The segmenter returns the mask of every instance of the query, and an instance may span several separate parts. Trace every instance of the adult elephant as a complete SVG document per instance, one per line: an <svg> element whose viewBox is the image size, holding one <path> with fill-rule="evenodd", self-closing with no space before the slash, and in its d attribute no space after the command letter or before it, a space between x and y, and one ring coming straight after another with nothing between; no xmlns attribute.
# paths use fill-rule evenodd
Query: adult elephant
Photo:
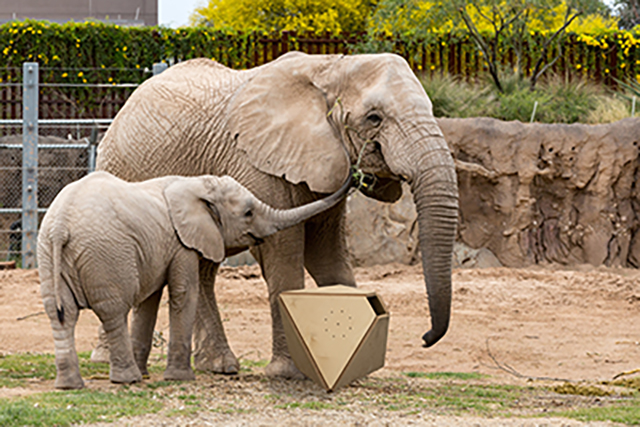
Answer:
<svg viewBox="0 0 640 427"><path fill-rule="evenodd" d="M362 55L307 55L294 51L258 68L236 71L204 58L184 61L142 84L130 97L100 143L96 167L133 182L164 175L231 175L264 202L278 208L297 206L338 189L349 173L350 163L359 163L362 170L377 177L365 193L378 200L393 202L401 196L401 180L410 183L418 214L420 248L431 316L431 329L422 337L426 347L434 344L448 331L451 297L451 257L458 212L458 195L454 163L442 133L434 120L430 99L404 59L394 54ZM272 358L266 369L267 376L301 377L289 355L276 299L282 291L304 288L304 267L320 286L339 284L356 286L346 247L345 230L345 202L298 226L277 233L252 250L268 286L272 320ZM195 364L198 369L224 373L237 372L239 365L226 340L215 302L213 267L204 259L200 266L200 291L195 328Z"/></svg>

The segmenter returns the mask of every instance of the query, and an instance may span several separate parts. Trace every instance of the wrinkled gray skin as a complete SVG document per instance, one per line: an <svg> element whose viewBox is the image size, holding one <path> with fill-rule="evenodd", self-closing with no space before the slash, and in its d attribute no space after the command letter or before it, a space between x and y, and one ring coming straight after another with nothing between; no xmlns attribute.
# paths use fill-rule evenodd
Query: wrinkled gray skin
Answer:
<svg viewBox="0 0 640 427"><path fill-rule="evenodd" d="M157 304L163 287L167 282L170 296L170 335L167 368L163 377L168 380L190 380L195 378L190 362L192 329L197 304L199 257L214 264L213 272L224 258L225 251L255 245L264 237L305 220L334 205L342 199L349 187L348 182L330 197L291 210L275 210L259 200L232 178L211 176L187 177L168 176L139 183L127 183L105 172L96 172L62 189L43 219L38 239L39 268L43 303L53 328L57 371L55 387L65 389L82 388L84 384L80 374L74 340L74 330L80 308L91 308L101 320L110 349L110 380L119 383L139 382L146 369L157 312ZM139 308L132 340L127 332L127 314L134 305Z"/></svg>
<svg viewBox="0 0 640 427"><path fill-rule="evenodd" d="M361 157L361 167L378 178L368 196L391 203L400 197L402 179L410 184L418 212L420 246L431 317L431 329L422 337L426 346L434 345L448 330L451 298L451 257L458 212L458 192L453 159L433 116L431 101L404 59L392 54L366 55L309 55L293 52L260 67L236 72L208 59L187 60L146 81L129 98L100 144L97 166L132 182L162 175L223 174L233 176L260 199L278 208L294 207L338 188L348 173L349 165ZM273 355L265 374L292 377L302 376L290 359L276 300L281 291L304 288L304 267L319 286L339 284L356 286L346 247L344 202L318 217L267 238L265 244L250 250L260 265L268 287L272 318ZM202 283L195 325L195 362L198 369L229 373L238 371L238 362L229 347L215 304L214 282L210 267L203 261L200 278ZM348 161L343 155L345 148L349 154Z"/></svg>

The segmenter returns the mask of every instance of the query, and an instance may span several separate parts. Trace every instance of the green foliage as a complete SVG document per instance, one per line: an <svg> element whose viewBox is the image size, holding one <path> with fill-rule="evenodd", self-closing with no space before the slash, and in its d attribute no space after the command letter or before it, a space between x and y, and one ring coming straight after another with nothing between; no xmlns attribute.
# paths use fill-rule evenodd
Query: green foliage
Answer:
<svg viewBox="0 0 640 427"><path fill-rule="evenodd" d="M620 101L615 97L606 93L601 87L578 80L566 81L558 77L548 78L532 92L529 84L517 75L513 74L503 79L503 90L499 92L492 81L481 81L475 84L440 76L422 77L422 83L433 104L434 114L438 117L469 117L486 116L508 121L515 120L529 122L535 107L534 121L545 123L601 123L614 121L629 116L629 111L623 106L624 111L620 111ZM614 105L618 115L613 116L605 114ZM601 118L593 114L600 110Z"/></svg>
<svg viewBox="0 0 640 427"><path fill-rule="evenodd" d="M430 42L443 35L458 39L468 37L474 41L498 89L502 91L500 69L504 58L503 51L510 51L515 57L515 68L517 73L523 73L525 55L533 59L525 73L531 77L530 86L534 88L539 77L561 57L563 39L568 31L584 31L585 23L589 23L592 27L597 24L599 30L614 28L614 21L606 18L607 9L600 0L486 0L479 1L455 0L444 2L435 2L428 0L382 0L370 21L370 37L380 34L390 37L419 38Z"/></svg>
<svg viewBox="0 0 640 427"><path fill-rule="evenodd" d="M338 34L344 32L360 32L365 30L367 19L371 11L375 6L375 1L359 0L346 2L339 0L209 0L208 4L197 9L191 18L193 22L200 25L206 25L219 30L231 29L237 31L267 33L278 33L282 31L294 31L300 33L311 33L320 34L327 33Z"/></svg>
<svg viewBox="0 0 640 427"><path fill-rule="evenodd" d="M253 36L194 27L175 29L160 27L125 27L93 21L60 24L43 21L14 21L0 25L0 56L5 67L22 67L23 62L39 62L45 71L44 80L72 83L90 83L141 82L146 79L154 62L175 62L198 57L209 57L229 66L239 68L246 65L246 53L254 42ZM15 79L15 72L4 70L0 77L5 81ZM71 69L91 68L96 70L75 70L72 74Z"/></svg>
<svg viewBox="0 0 640 427"><path fill-rule="evenodd" d="M33 426L67 426L72 424L101 422L112 422L121 417L158 412L162 407L162 403L151 399L151 393L120 390L114 393L85 390L79 391L45 393L22 398L8 399L0 399L0 425L7 427L28 425Z"/></svg>
<svg viewBox="0 0 640 427"><path fill-rule="evenodd" d="M493 116L495 113L495 96L492 92L490 86L483 86L471 84L461 79L455 78L447 74L435 74L430 77L423 75L421 81L433 105L433 112L436 117L458 117L463 118L481 116Z"/></svg>

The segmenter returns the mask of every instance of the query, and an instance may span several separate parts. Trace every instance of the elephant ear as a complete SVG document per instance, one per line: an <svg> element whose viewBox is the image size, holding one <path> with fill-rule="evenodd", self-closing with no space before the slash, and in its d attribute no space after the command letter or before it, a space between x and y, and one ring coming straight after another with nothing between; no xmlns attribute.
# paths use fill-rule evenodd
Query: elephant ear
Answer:
<svg viewBox="0 0 640 427"><path fill-rule="evenodd" d="M182 244L186 247L196 250L201 253L203 257L218 263L223 262L225 255L224 241L218 225L212 216L204 198L206 190L202 182L196 178L177 179L164 189L164 196L167 203L172 224Z"/></svg>
<svg viewBox="0 0 640 427"><path fill-rule="evenodd" d="M310 76L315 68L329 65L327 57L315 58L298 54L282 58L263 68L259 73L239 89L229 105L229 123L231 134L236 140L238 148L246 153L252 165L263 172L281 177L294 184L305 182L312 191L326 193L337 191L345 180L349 171L349 160L337 132L330 123L327 116L330 109L325 93L312 81Z"/></svg>

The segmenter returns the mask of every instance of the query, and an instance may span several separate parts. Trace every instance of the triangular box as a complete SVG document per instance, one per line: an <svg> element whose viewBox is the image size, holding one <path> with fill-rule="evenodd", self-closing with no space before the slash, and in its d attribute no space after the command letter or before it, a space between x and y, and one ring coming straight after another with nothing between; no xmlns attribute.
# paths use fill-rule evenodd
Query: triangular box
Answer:
<svg viewBox="0 0 640 427"><path fill-rule="evenodd" d="M282 292L279 298L280 310L290 354L298 369L328 391L332 391L374 371L384 366L389 320L389 315L382 301L374 292L341 285Z"/></svg>

